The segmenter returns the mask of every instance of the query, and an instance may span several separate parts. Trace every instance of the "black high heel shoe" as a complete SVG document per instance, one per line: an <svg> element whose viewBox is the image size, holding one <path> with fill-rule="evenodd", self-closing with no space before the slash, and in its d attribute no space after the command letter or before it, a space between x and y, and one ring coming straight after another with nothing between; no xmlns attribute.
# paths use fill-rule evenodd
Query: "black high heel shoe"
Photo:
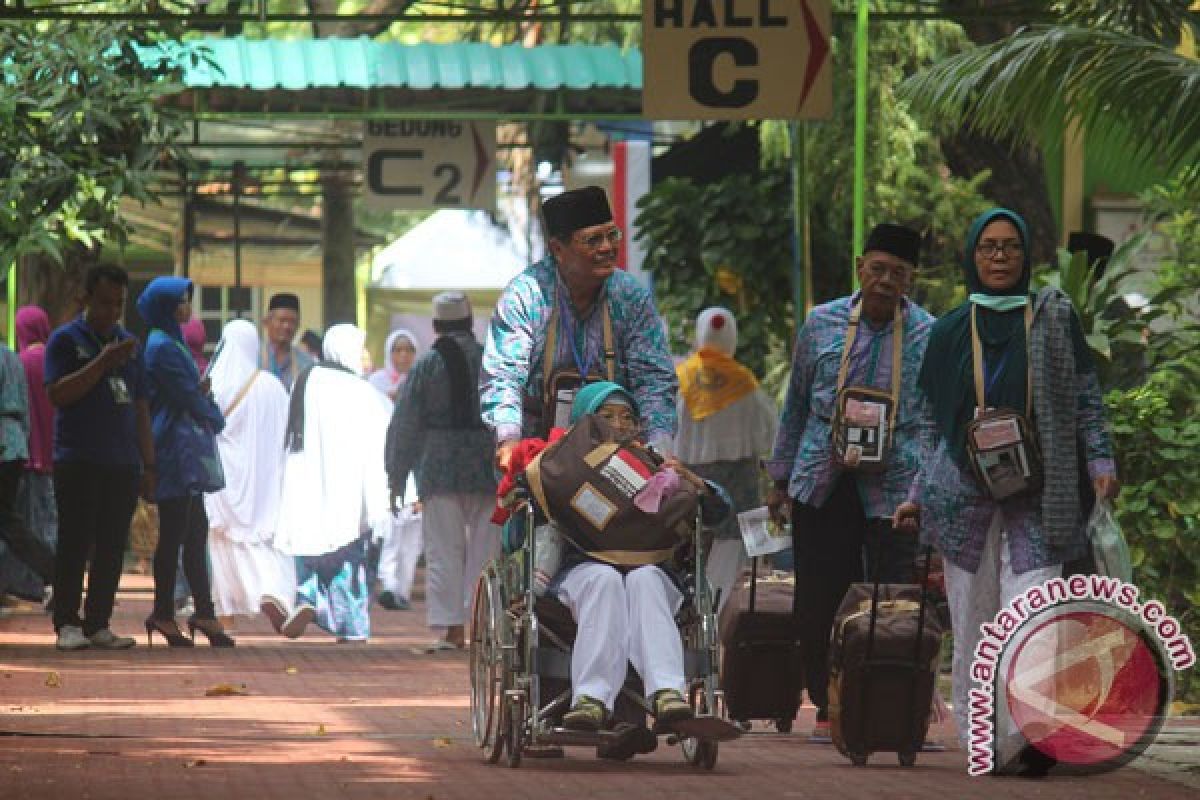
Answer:
<svg viewBox="0 0 1200 800"><path fill-rule="evenodd" d="M234 647L236 643L234 639L225 632L218 621L214 619L202 619L193 615L187 619L187 626L194 639L196 629L200 630L206 637L211 647Z"/></svg>
<svg viewBox="0 0 1200 800"><path fill-rule="evenodd" d="M152 647L153 641L153 633L157 633L165 639L170 647L194 647L194 641L183 635L178 626L173 620L159 620L152 616L145 619L144 624L147 635L148 647Z"/></svg>

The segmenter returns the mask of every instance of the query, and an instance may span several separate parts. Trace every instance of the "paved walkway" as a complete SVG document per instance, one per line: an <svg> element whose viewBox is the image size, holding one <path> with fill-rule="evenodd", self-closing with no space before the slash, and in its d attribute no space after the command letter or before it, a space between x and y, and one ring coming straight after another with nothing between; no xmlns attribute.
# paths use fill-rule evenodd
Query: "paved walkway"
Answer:
<svg viewBox="0 0 1200 800"><path fill-rule="evenodd" d="M1159 799L1200 798L1200 728L1173 724L1168 740L1137 763L1154 771L1127 769L1101 777L1030 781L1014 778L968 778L962 753L922 754L915 769L898 768L893 756L879 754L867 768L854 768L830 746L808 744L800 734L755 733L722 747L715 772L700 772L686 765L677 748L665 746L628 764L597 761L589 751L572 750L564 761L526 761L518 771L484 764L470 737L465 654L417 656L409 649L427 639L422 612L373 611L374 638L367 645L339 645L313 627L303 640L287 641L275 636L263 618L240 622L236 650L146 648L143 633L135 650L120 652L57 653L47 615L31 610L0 618L0 799L160 800L260 800L402 798L618 798L719 797L725 800L776 798L1002 798ZM139 632L150 603L148 578L126 574L113 628L122 634ZM206 691L224 683L248 694L208 698ZM811 727L811 709L804 709L795 728L800 732ZM942 728L937 734L949 742L952 732Z"/></svg>

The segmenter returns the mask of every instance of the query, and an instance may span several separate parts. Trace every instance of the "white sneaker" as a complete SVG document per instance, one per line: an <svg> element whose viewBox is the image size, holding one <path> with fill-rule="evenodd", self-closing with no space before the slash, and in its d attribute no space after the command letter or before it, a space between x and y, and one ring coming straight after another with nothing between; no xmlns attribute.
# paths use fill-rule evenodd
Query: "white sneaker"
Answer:
<svg viewBox="0 0 1200 800"><path fill-rule="evenodd" d="M62 650L80 650L89 648L92 643L83 633L81 627L68 625L65 625L58 630L56 645L57 649Z"/></svg>
<svg viewBox="0 0 1200 800"><path fill-rule="evenodd" d="M98 631L90 636L89 639L92 646L100 649L115 650L132 648L135 644L135 640L130 637L115 636L109 628L105 628Z"/></svg>

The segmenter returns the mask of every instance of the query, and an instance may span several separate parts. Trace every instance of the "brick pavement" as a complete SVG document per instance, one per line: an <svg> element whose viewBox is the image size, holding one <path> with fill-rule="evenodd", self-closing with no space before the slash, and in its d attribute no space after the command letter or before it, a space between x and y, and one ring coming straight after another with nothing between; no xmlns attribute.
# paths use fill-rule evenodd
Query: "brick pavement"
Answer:
<svg viewBox="0 0 1200 800"><path fill-rule="evenodd" d="M1065 798L1167 799L1200 797L1195 751L1197 728L1180 728L1145 761L1156 773L1129 769L1097 778L1057 778L1036 782L1012 778L968 778L961 753L922 754L915 769L900 769L891 755L877 755L866 769L851 767L832 747L809 744L801 736L759 732L722 746L716 771L700 773L684 763L677 748L662 745L656 753L627 764L601 762L585 750L570 750L566 760L526 761L519 770L485 765L470 738L465 654L417 656L408 649L426 640L422 613L372 610L375 635L368 645L340 645L314 628L299 642L279 639L262 618L240 622L236 650L146 648L143 634L136 649L120 653L57 653L47 616L31 610L0 618L0 800L80 799L267 800L300 798L488 798L720 797L726 800L774 798ZM148 578L126 574L113 627L122 634L136 633L149 609ZM247 696L204 697L205 689L223 683L246 687ZM806 709L795 727L801 732L811 727L811 709ZM949 742L949 729L937 733Z"/></svg>

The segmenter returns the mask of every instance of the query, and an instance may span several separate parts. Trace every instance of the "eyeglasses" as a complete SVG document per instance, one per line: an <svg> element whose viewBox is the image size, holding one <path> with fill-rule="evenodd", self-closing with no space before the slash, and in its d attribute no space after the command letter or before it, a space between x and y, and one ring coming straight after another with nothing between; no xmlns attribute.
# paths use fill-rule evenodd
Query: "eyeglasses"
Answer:
<svg viewBox="0 0 1200 800"><path fill-rule="evenodd" d="M638 418L633 412L628 409L617 410L602 408L595 414L599 417L603 419L615 428L626 431L635 431L640 428L640 423Z"/></svg>
<svg viewBox="0 0 1200 800"><path fill-rule="evenodd" d="M598 250L606 243L614 247L618 246L623 238L623 234L620 229L615 227L607 231L594 233L577 240L589 250Z"/></svg>
<svg viewBox="0 0 1200 800"><path fill-rule="evenodd" d="M899 265L890 265L880 262L872 261L865 264L866 271L872 276L876 278L881 278L888 274L894 281L901 282L906 280L910 277L911 271L910 267Z"/></svg>
<svg viewBox="0 0 1200 800"><path fill-rule="evenodd" d="M1020 242L1014 241L1001 242L985 241L978 244L976 248L976 253L985 258L994 258L998 253L1002 253L1006 258L1019 256L1023 251L1023 246Z"/></svg>

